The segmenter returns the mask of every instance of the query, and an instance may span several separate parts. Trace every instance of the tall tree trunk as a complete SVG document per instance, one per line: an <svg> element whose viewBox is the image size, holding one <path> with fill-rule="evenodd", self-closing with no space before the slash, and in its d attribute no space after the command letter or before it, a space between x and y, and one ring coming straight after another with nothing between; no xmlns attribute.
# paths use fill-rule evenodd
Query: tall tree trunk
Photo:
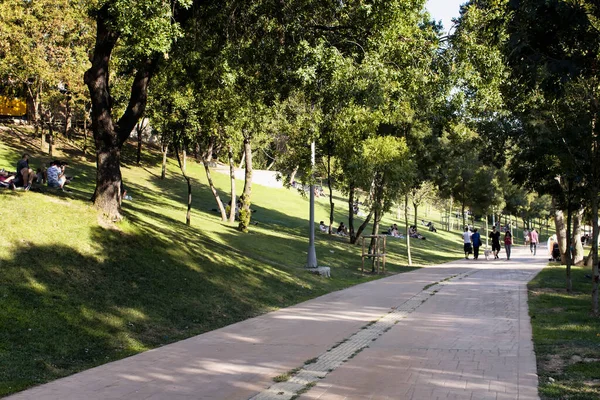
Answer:
<svg viewBox="0 0 600 400"><path fill-rule="evenodd" d="M590 268L594 267L593 266L593 249L590 249L590 250L587 257L584 258L585 266L585 267Z"/></svg>
<svg viewBox="0 0 600 400"><path fill-rule="evenodd" d="M567 214L567 222L566 243L567 247L566 258L566 286L567 292L572 292L572 279L571 275L572 257L572 246L571 235L572 217L571 194L569 189L568 199Z"/></svg>
<svg viewBox="0 0 600 400"><path fill-rule="evenodd" d="M49 129L48 139L49 151L48 153L50 158L53 158L53 147L54 143L53 126L52 122L51 120L49 124L48 122L48 131Z"/></svg>
<svg viewBox="0 0 600 400"><path fill-rule="evenodd" d="M221 214L222 221L227 221L227 216L225 208L215 187L212 179L209 167L208 161L204 160L203 159L203 163L205 170L209 186L217 204L219 210ZM235 205L232 206L235 207Z"/></svg>
<svg viewBox="0 0 600 400"><path fill-rule="evenodd" d="M465 214L465 201L464 198L461 202L461 209L462 225L464 228L467 224L466 225Z"/></svg>
<svg viewBox="0 0 600 400"><path fill-rule="evenodd" d="M581 241L584 209L581 208L575 212L573 220L573 233L571 239L573 250L573 265L582 265L584 260L584 252L583 245Z"/></svg>
<svg viewBox="0 0 600 400"><path fill-rule="evenodd" d="M70 140L71 140L71 136L72 114L72 97L70 93L67 93L66 97L65 112L65 113L64 136Z"/></svg>
<svg viewBox="0 0 600 400"><path fill-rule="evenodd" d="M112 219L120 219L121 190L120 156L120 150L143 113L147 102L147 87L159 60L158 54L153 58L144 60L138 65L131 87L129 102L125 111L119 120L115 123L111 114L113 101L110 94L109 83L109 63L111 56L120 34L115 30L110 9L112 2L106 2L95 14L97 24L95 45L91 59L92 66L84 73L84 81L89 90L92 107L92 126L96 148L97 167L96 186L93 198L94 203L106 215Z"/></svg>
<svg viewBox="0 0 600 400"><path fill-rule="evenodd" d="M207 148L204 155L204 159L209 163L212 162L213 158L214 146L215 146L216 134L210 136ZM217 130L216 133L218 133Z"/></svg>
<svg viewBox="0 0 600 400"><path fill-rule="evenodd" d="M355 190L354 183L350 182L349 186L348 207L348 221L349 239L351 244L356 243L357 238L355 234L354 223L354 210L355 194Z"/></svg>
<svg viewBox="0 0 600 400"><path fill-rule="evenodd" d="M187 171L187 155L185 146L182 150L183 166L183 170L186 171Z"/></svg>
<svg viewBox="0 0 600 400"><path fill-rule="evenodd" d="M90 117L91 108L90 110L86 110L85 105L84 106L84 116L83 120L84 124L83 132L84 136L83 151L84 155L85 155L87 151L88 137L88 120Z"/></svg>
<svg viewBox="0 0 600 400"><path fill-rule="evenodd" d="M592 246L593 265L592 276L592 307L594 315L598 317L599 308L598 299L599 295L598 290L599 290L600 278L598 252L599 227L598 224L598 194L600 187L600 131L599 133L600 124L597 124L598 100L594 97L593 106L594 114L592 120L592 130L594 138L592 145L592 178L589 187L589 200L592 210L592 225L593 229Z"/></svg>
<svg viewBox="0 0 600 400"><path fill-rule="evenodd" d="M27 90L27 97L26 101L27 111L27 117L28 121L34 125L34 132L37 136L38 131L43 130L42 124L40 116L40 102L43 85L42 79L38 79L32 83L26 82ZM43 151L43 148L40 149Z"/></svg>
<svg viewBox="0 0 600 400"><path fill-rule="evenodd" d="M367 226L373 216L374 212L372 208L365 220L359 227L353 240L352 242L352 237L350 243L355 244L364 230Z"/></svg>
<svg viewBox="0 0 600 400"><path fill-rule="evenodd" d="M408 194L405 194L405 205L404 209L405 215L405 222L406 242L408 265L412 266L411 248L410 241L409 229L408 216Z"/></svg>
<svg viewBox="0 0 600 400"><path fill-rule="evenodd" d="M466 225L465 218L465 212L466 192L466 181L463 179L462 181L463 189L461 197L461 211L462 225L463 229Z"/></svg>
<svg viewBox="0 0 600 400"><path fill-rule="evenodd" d="M178 140L179 139L175 138L174 143L174 150L180 169L185 180L186 180L188 193L187 203L186 220L186 224L187 226L191 225L191 217L192 195L192 191L191 180L187 175L183 164L179 154L179 149ZM185 147L185 142L184 145Z"/></svg>
<svg viewBox="0 0 600 400"><path fill-rule="evenodd" d="M418 205L417 203L413 201L414 213L414 226L417 227L418 221Z"/></svg>
<svg viewBox="0 0 600 400"><path fill-rule="evenodd" d="M142 118L137 124L136 128L137 136L137 148L136 161L137 165L141 165L141 158L142 146L143 132L145 128L144 123L144 119Z"/></svg>
<svg viewBox="0 0 600 400"><path fill-rule="evenodd" d="M364 222L360 225L355 237L354 238L354 242L352 241L349 243L355 244L358 239L370 221L373 216L374 212L374 207L371 207L371 209L367 217ZM373 205L375 201L375 178L374 178L371 184L370 195L370 200L373 200ZM353 209L350 209L350 213L353 213ZM353 204L352 205L348 204L351 208Z"/></svg>
<svg viewBox="0 0 600 400"><path fill-rule="evenodd" d="M244 137L245 172L245 180L243 193L241 198L242 206L238 216L240 221L238 229L243 232L248 232L251 219L251 208L250 210L251 202L252 176L252 154L251 141L250 137Z"/></svg>
<svg viewBox="0 0 600 400"><path fill-rule="evenodd" d="M448 231L449 233L452 229L453 225L451 221L452 221L453 215L453 198L451 195L450 200L450 207L448 221Z"/></svg>
<svg viewBox="0 0 600 400"><path fill-rule="evenodd" d="M592 206L592 225L593 229L592 248L592 256L593 260L592 273L593 282L592 293L592 306L594 314L598 316L598 290L600 279L598 260L598 239L599 235L598 218L598 199L597 195L599 189L595 186L595 190L592 194L591 204Z"/></svg>
<svg viewBox="0 0 600 400"><path fill-rule="evenodd" d="M168 144L166 143L163 144L162 153L163 157L162 158L161 175L161 179L163 179L164 180L166 176L167 156L168 150Z"/></svg>
<svg viewBox="0 0 600 400"><path fill-rule="evenodd" d="M46 136L43 125L42 123L41 127L36 127L36 132L39 128L41 135L40 149L43 153L45 149L46 140Z"/></svg>
<svg viewBox="0 0 600 400"><path fill-rule="evenodd" d="M233 149L231 145L229 145L228 148L229 165L230 169L231 193L231 200L229 220L230 223L234 223L235 221L236 208L237 204L235 184L235 170L233 156Z"/></svg>
<svg viewBox="0 0 600 400"><path fill-rule="evenodd" d="M372 231L372 235L378 235L381 217L381 203L376 208L374 214L374 218ZM369 254L376 254L378 249L376 247L377 242L378 244L378 239L373 237L371 240L369 247ZM375 266L377 261L377 257L372 257L371 261L372 265L372 273L375 273Z"/></svg>
<svg viewBox="0 0 600 400"><path fill-rule="evenodd" d="M554 217L557 239L561 256L561 264L566 264L567 260L567 235L566 228L564 220L564 215L563 211L558 208L558 202L553 197L552 201L552 205L554 212Z"/></svg>
<svg viewBox="0 0 600 400"><path fill-rule="evenodd" d="M327 182L329 193L330 210L329 227L329 234L332 234L332 227L334 220L334 209L335 205L333 201L332 183L331 178L331 154L328 154L327 177Z"/></svg>
<svg viewBox="0 0 600 400"><path fill-rule="evenodd" d="M92 198L95 204L105 215L111 219L120 219L120 202L122 201L120 159L120 149L117 147L97 147L96 153L97 159L97 163L96 190ZM118 204L113 200L117 198ZM104 195L97 195L101 193Z"/></svg>

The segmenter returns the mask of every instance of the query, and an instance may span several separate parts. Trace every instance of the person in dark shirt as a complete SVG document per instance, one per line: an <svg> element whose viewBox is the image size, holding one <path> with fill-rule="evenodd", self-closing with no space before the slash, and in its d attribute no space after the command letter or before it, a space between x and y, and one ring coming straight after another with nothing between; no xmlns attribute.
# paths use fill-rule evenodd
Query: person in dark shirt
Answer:
<svg viewBox="0 0 600 400"><path fill-rule="evenodd" d="M16 177L14 181L15 186L19 187L23 187L27 190L29 190L36 175L33 170L29 166L29 155L24 153L22 157L17 164Z"/></svg>
<svg viewBox="0 0 600 400"><path fill-rule="evenodd" d="M499 258L498 254L501 248L500 245L500 232L497 231L495 226L494 226L491 233L489 234L489 238L491 238L492 244L492 251L494 255L495 259L499 259Z"/></svg>
<svg viewBox="0 0 600 400"><path fill-rule="evenodd" d="M474 259L478 260L479 253L479 249L482 244L481 239L480 233L479 233L477 228L475 228L473 234L471 235L471 239L473 247L474 253Z"/></svg>

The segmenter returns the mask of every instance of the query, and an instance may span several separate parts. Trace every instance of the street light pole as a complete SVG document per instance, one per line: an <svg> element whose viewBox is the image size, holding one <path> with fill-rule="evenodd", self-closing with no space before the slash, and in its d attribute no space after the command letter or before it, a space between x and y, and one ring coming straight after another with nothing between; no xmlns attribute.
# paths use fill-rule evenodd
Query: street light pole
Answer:
<svg viewBox="0 0 600 400"><path fill-rule="evenodd" d="M310 198L309 227L309 245L307 259L307 268L317 268L317 260L315 247L314 240L314 231L315 233L314 224L314 177L311 173ZM313 170L315 166L315 144L314 139L311 143L311 164Z"/></svg>

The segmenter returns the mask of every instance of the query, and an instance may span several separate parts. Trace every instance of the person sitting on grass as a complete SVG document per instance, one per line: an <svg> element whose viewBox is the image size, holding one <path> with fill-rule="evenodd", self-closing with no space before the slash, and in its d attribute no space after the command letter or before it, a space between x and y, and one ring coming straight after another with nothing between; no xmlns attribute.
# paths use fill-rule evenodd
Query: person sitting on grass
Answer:
<svg viewBox="0 0 600 400"><path fill-rule="evenodd" d="M46 184L47 178L46 171L48 170L44 167L41 167L37 169L36 175L34 181L38 184Z"/></svg>
<svg viewBox="0 0 600 400"><path fill-rule="evenodd" d="M394 223L392 227L391 235L394 237L402 239L404 238L404 235L401 233L400 232L397 226L398 225Z"/></svg>
<svg viewBox="0 0 600 400"><path fill-rule="evenodd" d="M415 225L409 227L409 235L410 237L422 240L426 240L426 238L422 235L418 233L417 228Z"/></svg>
<svg viewBox="0 0 600 400"><path fill-rule="evenodd" d="M65 174L65 170L68 163L65 162L53 161L51 165L46 172L47 176L47 182L49 187L57 188L63 190L65 185L70 183Z"/></svg>
<svg viewBox="0 0 600 400"><path fill-rule="evenodd" d="M345 226L343 222L342 221L337 229L337 234L342 236L346 236L348 235L348 231L346 226Z"/></svg>
<svg viewBox="0 0 600 400"><path fill-rule="evenodd" d="M15 174L10 173L8 172L3 169L1 170L0 171L0 187L3 188L14 188L14 186L13 182L16 177Z"/></svg>
<svg viewBox="0 0 600 400"><path fill-rule="evenodd" d="M14 187L23 187L26 191L30 189L34 179L35 175L33 171L29 166L29 154L23 154L21 159L17 163L16 177L13 181Z"/></svg>
<svg viewBox="0 0 600 400"><path fill-rule="evenodd" d="M320 231L326 233L328 232L328 228L324 223L324 221L320 221L319 227Z"/></svg>

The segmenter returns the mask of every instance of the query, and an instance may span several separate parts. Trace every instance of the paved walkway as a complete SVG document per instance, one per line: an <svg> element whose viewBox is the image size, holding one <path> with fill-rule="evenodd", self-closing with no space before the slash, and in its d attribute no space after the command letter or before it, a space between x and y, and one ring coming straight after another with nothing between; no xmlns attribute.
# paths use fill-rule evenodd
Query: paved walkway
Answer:
<svg viewBox="0 0 600 400"><path fill-rule="evenodd" d="M65 400L156 399L288 399L299 394L301 399L473 399L538 399L537 378L527 306L526 283L547 263L540 251L535 259L525 250L514 250L513 260L464 260L398 275L329 294L307 302L105 365L16 394L8 399ZM299 369L289 381L275 384L272 379L293 369Z"/></svg>

